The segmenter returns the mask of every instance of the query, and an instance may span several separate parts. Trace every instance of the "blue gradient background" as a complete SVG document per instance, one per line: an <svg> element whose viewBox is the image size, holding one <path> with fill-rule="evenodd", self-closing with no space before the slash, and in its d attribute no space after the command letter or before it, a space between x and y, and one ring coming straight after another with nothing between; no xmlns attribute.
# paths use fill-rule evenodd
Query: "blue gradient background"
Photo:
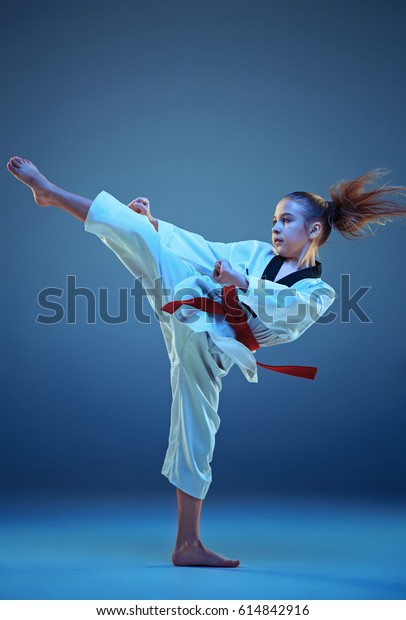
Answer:
<svg viewBox="0 0 406 620"><path fill-rule="evenodd" d="M26 496L45 494L120 494L174 498L175 491L160 472L167 444L171 396L168 358L159 327L145 299L150 325L131 319L123 325L87 324L85 299L77 299L77 324L43 325L37 322L39 291L46 287L66 288L66 275L75 274L77 286L109 289L109 312L117 312L118 287L131 289L135 279L98 238L85 232L82 223L64 212L35 206L28 188L14 180L5 167L11 155L30 158L52 182L92 199L104 188L126 204L138 195L150 198L153 215L214 240L270 239L274 206L288 191L308 190L328 198L329 185L382 165L392 171L384 181L406 185L404 4L400 2L224 2L21 2L1 7L2 93L0 186L2 209L2 399L0 468L2 493ZM316 381L306 381L259 369L259 384L248 384L235 365L223 383L219 413L222 421L217 437L209 499L232 494L243 503L250 494L266 499L281 496L369 498L402 502L405 491L405 436L404 267L405 223L399 221L376 228L376 236L351 242L334 232L320 253L324 278L341 295L339 274L350 274L351 294L360 286L372 287L359 303L372 322L362 324L352 312L349 321L314 326L290 346L261 349L256 358L264 363L316 365L319 369ZM338 299L330 310L341 312Z"/></svg>

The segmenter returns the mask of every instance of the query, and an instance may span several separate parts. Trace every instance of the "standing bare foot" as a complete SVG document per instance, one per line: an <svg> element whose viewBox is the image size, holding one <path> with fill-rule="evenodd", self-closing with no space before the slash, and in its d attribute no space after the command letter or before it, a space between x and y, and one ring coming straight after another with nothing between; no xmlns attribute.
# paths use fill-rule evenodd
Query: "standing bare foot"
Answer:
<svg viewBox="0 0 406 620"><path fill-rule="evenodd" d="M36 203L41 206L50 206L51 204L50 197L54 186L47 180L45 176L41 174L34 164L27 159L15 156L10 159L7 165L7 169L19 180L30 187L32 190L34 197Z"/></svg>
<svg viewBox="0 0 406 620"><path fill-rule="evenodd" d="M234 568L238 567L240 563L239 560L232 560L225 558L206 549L200 541L198 540L189 543L184 543L176 547L172 555L172 561L175 566L202 566L215 567Z"/></svg>

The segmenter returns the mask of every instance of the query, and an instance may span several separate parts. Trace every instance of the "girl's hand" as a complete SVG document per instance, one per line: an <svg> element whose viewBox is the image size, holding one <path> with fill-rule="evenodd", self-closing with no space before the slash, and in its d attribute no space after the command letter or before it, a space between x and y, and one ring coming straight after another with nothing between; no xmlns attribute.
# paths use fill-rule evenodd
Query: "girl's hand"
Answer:
<svg viewBox="0 0 406 620"><path fill-rule="evenodd" d="M244 275L232 269L231 265L227 259L221 259L215 263L213 273L213 278L217 283L222 284L234 285L240 288L245 292L248 288L249 284L247 280Z"/></svg>
<svg viewBox="0 0 406 620"><path fill-rule="evenodd" d="M158 232L158 220L151 215L150 208L150 203L148 198L142 197L138 197L127 205L128 207L137 213L146 216L157 232Z"/></svg>
<svg viewBox="0 0 406 620"><path fill-rule="evenodd" d="M142 197L138 197L127 205L131 209L137 213L142 215L146 215L150 220L152 217L150 211L150 203L148 198Z"/></svg>
<svg viewBox="0 0 406 620"><path fill-rule="evenodd" d="M221 259L215 263L213 273L213 278L217 283L222 284L233 284L233 279L234 271L231 266L231 265L227 259Z"/></svg>

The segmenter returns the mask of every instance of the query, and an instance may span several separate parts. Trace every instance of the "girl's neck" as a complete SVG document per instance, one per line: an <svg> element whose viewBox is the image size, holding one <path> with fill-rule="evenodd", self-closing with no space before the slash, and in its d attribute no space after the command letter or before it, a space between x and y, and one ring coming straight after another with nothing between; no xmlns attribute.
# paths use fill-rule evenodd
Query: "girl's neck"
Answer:
<svg viewBox="0 0 406 620"><path fill-rule="evenodd" d="M312 261L312 259L308 257L301 265L299 265L300 261L301 260L297 258L281 257L284 258L284 263L288 265L293 269L297 271L298 270L314 266L316 265L316 261L314 256Z"/></svg>

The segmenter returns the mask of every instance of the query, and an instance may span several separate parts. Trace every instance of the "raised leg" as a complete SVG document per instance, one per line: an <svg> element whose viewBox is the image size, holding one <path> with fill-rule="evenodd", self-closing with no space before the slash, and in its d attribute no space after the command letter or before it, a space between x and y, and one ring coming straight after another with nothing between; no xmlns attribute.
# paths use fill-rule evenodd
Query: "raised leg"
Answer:
<svg viewBox="0 0 406 620"><path fill-rule="evenodd" d="M71 193L64 190L49 182L47 178L38 170L34 164L27 159L19 157L12 157L9 161L7 165L8 170L19 180L31 188L33 192L35 202L40 206L54 206L65 210L84 223L89 209L92 203L92 200Z"/></svg>
<svg viewBox="0 0 406 620"><path fill-rule="evenodd" d="M93 200L71 193L52 184L29 160L18 157L12 157L7 165L8 170L19 180L31 188L36 203L41 206L55 206L65 210L84 223L86 231L96 234L118 257L131 273L142 282L149 302L157 315L162 316L161 307L172 298L172 293L176 284L194 273L194 269L165 246L161 246L159 235L145 216L135 212L109 194L103 191ZM169 321L168 314L164 320Z"/></svg>
<svg viewBox="0 0 406 620"><path fill-rule="evenodd" d="M221 386L220 378L228 372L218 366L214 356L208 352L207 336L205 332L196 334L173 317L169 322L161 325L173 365L171 379L175 397L172 407L170 441L163 472L177 488L178 506L178 534L172 558L174 564L180 566L210 566L235 567L239 565L239 560L229 560L206 549L201 542L199 531L202 502L211 481L210 463L214 447L214 436L220 422L217 414L218 396ZM105 192L101 192L94 201L68 192L52 184L29 160L14 156L7 164L8 170L19 180L31 188L36 203L41 206L54 206L64 209L85 224L85 229L97 235L113 251L132 274L141 279L144 287L148 287L147 295L154 310L159 314L163 303L169 299L176 283L194 274L194 269L161 244L158 235L149 222ZM186 351L184 345L189 339L200 343L200 351L194 350L190 359L178 374L182 357L180 350ZM193 455L189 462L195 463L197 469L188 467L188 455ZM184 368L191 369L185 382L180 376L185 377ZM163 300L162 284L166 290L167 300ZM181 437L179 423L184 431ZM198 497L186 491L196 492ZM183 392L178 391L181 383ZM176 331L175 339L171 338Z"/></svg>

